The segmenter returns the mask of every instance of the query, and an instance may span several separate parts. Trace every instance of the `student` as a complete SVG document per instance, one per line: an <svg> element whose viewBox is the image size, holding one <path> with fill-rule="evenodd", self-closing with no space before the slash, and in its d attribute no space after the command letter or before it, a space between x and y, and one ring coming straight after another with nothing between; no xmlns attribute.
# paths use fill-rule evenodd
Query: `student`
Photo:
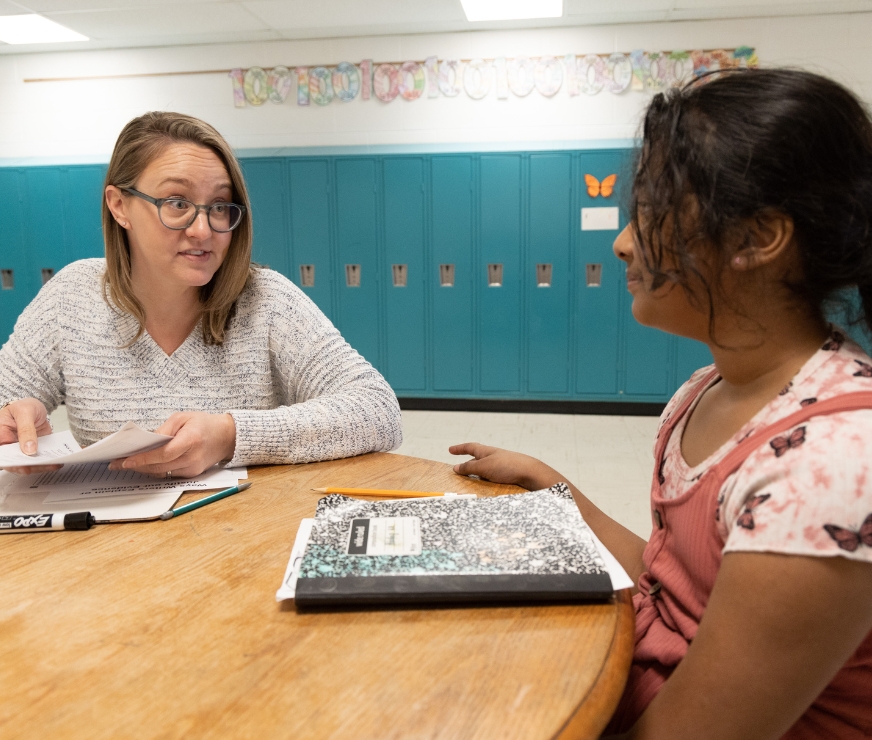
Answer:
<svg viewBox="0 0 872 740"><path fill-rule="evenodd" d="M194 476L221 460L236 465L309 462L393 449L401 443L401 417L396 397L381 375L345 342L323 313L294 284L276 272L251 265L252 235L251 209L241 169L228 143L209 124L181 114L156 111L130 121L119 135L107 172L102 216L106 258L77 261L55 275L19 317L12 335L0 352L0 444L18 440L25 454L36 450L36 437L50 432L47 414L65 401L72 433L85 446L113 433L128 420L175 438L164 447L111 464L159 476Z"/></svg>
<svg viewBox="0 0 872 740"><path fill-rule="evenodd" d="M584 518L637 582L635 656L625 693L607 731L628 738L758 739L858 738L872 733L872 359L824 319L825 301L844 289L858 287L866 326L872 325L872 121L853 94L826 78L797 70L750 70L722 74L655 97L648 110L632 194L632 223L615 239L614 252L626 265L633 315L640 323L708 343L716 363L695 373L665 408L657 435L651 501L653 528L647 543L599 511L576 489L572 489ZM538 490L565 479L543 462L518 454L467 442L449 450L475 457L454 470Z"/></svg>

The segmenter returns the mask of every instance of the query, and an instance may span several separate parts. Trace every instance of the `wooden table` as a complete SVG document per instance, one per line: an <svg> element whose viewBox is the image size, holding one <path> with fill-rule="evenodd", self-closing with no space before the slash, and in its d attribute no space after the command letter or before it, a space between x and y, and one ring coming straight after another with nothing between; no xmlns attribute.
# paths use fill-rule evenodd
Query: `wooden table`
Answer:
<svg viewBox="0 0 872 740"><path fill-rule="evenodd" d="M481 739L596 738L619 700L633 647L633 614L628 592L621 592L611 604L520 607L413 609L297 614L290 603L275 603L299 520L312 515L318 496L312 486L349 485L498 494L519 490L455 476L445 464L382 452L342 461L251 469L252 489L170 521L98 526L89 531L0 536L0 738L222 738Z"/></svg>

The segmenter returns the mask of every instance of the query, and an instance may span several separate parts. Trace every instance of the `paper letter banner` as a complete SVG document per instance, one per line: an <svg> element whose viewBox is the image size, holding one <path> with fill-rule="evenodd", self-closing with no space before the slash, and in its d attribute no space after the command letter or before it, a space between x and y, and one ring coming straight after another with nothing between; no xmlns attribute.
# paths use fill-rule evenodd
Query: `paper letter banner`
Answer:
<svg viewBox="0 0 872 740"><path fill-rule="evenodd" d="M533 58L523 56L465 60L428 57L424 61L386 62L374 64L372 59L362 60L358 65L345 61L332 65L237 69L229 70L234 107L261 106L268 101L278 105L292 99L295 85L298 106L327 106L334 102L370 101L373 96L386 105L399 98L408 102L456 97L462 92L475 101L492 95L498 100L527 97L535 90L545 98L562 94L580 100L604 92L620 96L628 90L650 94L685 84L705 74L738 68L753 68L759 64L754 48L742 46L734 49L653 51L638 49L627 53L550 55Z"/></svg>

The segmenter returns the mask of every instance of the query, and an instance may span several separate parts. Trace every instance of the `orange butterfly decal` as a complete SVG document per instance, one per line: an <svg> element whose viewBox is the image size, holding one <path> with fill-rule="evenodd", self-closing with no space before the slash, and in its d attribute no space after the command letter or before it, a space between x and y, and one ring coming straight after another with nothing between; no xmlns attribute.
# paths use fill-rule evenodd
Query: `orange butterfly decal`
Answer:
<svg viewBox="0 0 872 740"><path fill-rule="evenodd" d="M605 199L612 195L617 178L617 174L611 174L604 178L601 182L591 174L584 174L585 182L589 196L594 198L601 194Z"/></svg>

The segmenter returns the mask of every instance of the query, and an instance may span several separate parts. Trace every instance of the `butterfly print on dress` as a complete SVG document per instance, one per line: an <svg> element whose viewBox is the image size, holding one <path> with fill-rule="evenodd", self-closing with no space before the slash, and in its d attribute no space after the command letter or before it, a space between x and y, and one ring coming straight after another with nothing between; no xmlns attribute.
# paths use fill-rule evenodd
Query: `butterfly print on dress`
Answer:
<svg viewBox="0 0 872 740"><path fill-rule="evenodd" d="M661 486L665 483L665 477L663 471L665 464L666 460L665 455L661 461L658 471L658 480Z"/></svg>
<svg viewBox="0 0 872 740"><path fill-rule="evenodd" d="M751 530L755 528L755 523L753 515L753 511L772 496L768 493L754 497L746 503L744 509L737 519L738 526Z"/></svg>
<svg viewBox="0 0 872 740"><path fill-rule="evenodd" d="M822 350L829 351L838 351L842 346L845 340L845 336L838 332L834 332L821 348Z"/></svg>
<svg viewBox="0 0 872 740"><path fill-rule="evenodd" d="M865 519L858 531L855 531L832 524L825 524L823 527L840 548L849 552L854 552L861 544L872 548L872 512Z"/></svg>
<svg viewBox="0 0 872 740"><path fill-rule="evenodd" d="M852 374L855 377L872 377L872 366L866 363L859 360L853 360L860 366L860 370Z"/></svg>
<svg viewBox="0 0 872 740"><path fill-rule="evenodd" d="M812 398L807 398L800 401L801 408L802 407L806 407L813 404L817 402L817 398L815 397L810 397Z"/></svg>
<svg viewBox="0 0 872 740"><path fill-rule="evenodd" d="M802 426L795 429L788 435L776 437L772 440L769 443L775 452L775 457L781 457L789 449L798 447L804 443L806 427Z"/></svg>
<svg viewBox="0 0 872 740"><path fill-rule="evenodd" d="M790 390L794 382L790 381L779 393L778 395L781 396L786 395Z"/></svg>

